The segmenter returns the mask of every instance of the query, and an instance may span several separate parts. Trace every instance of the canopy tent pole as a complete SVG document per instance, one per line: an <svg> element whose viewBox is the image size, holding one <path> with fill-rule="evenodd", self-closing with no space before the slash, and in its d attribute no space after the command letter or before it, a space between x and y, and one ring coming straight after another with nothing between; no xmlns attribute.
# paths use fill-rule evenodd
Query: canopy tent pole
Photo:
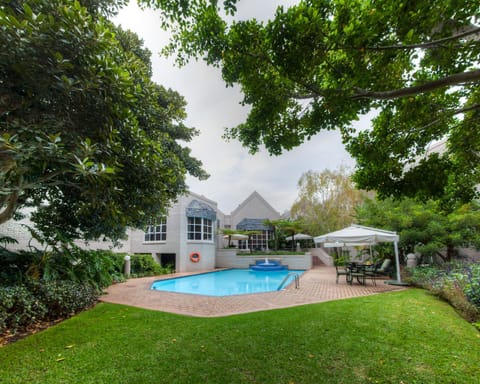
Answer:
<svg viewBox="0 0 480 384"><path fill-rule="evenodd" d="M400 269L399 255L398 248L398 243L396 242L394 242L394 248L396 263L396 264L397 281L400 282L401 282Z"/></svg>
<svg viewBox="0 0 480 384"><path fill-rule="evenodd" d="M397 279L395 280L391 280L385 281L386 284L393 285L407 286L408 284L401 281L400 268L399 255L398 248L398 244L395 240L394 244L394 248L396 265L396 271Z"/></svg>

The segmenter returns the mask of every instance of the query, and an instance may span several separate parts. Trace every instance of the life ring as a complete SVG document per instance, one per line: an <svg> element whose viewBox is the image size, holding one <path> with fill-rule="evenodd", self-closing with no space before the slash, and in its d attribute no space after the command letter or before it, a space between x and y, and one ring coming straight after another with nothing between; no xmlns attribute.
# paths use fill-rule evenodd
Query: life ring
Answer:
<svg viewBox="0 0 480 384"><path fill-rule="evenodd" d="M192 252L189 257L190 257L190 260L195 263L199 262L201 257L199 252Z"/></svg>

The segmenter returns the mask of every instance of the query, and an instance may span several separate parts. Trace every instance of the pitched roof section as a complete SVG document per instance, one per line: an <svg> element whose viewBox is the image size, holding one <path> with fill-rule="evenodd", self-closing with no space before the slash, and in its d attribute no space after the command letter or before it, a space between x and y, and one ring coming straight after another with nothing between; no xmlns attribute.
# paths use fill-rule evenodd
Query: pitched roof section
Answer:
<svg viewBox="0 0 480 384"><path fill-rule="evenodd" d="M231 216L233 216L240 210L247 205L253 200L255 199L259 199L262 203L263 204L271 210L280 216L280 213L269 204L257 191L255 191L240 204L239 205L233 212L232 210Z"/></svg>
<svg viewBox="0 0 480 384"><path fill-rule="evenodd" d="M243 230L250 230L259 231L270 230L271 228L263 223L267 219L251 219L245 218L237 224L236 229Z"/></svg>
<svg viewBox="0 0 480 384"><path fill-rule="evenodd" d="M186 210L186 213L187 217L199 217L211 220L213 221L216 220L216 211L211 207L207 204L199 201L197 200L192 200L190 204L188 206Z"/></svg>

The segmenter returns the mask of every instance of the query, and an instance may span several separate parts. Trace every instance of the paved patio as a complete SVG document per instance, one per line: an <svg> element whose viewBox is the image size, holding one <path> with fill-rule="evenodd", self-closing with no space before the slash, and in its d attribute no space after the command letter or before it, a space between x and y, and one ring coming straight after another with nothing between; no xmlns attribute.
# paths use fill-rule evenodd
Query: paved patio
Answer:
<svg viewBox="0 0 480 384"><path fill-rule="evenodd" d="M300 286L297 290L293 284L281 291L265 293L220 297L215 297L155 291L149 290L153 281L178 276L183 276L187 274L179 274L133 279L126 282L113 285L106 290L106 294L101 297L101 301L133 306L137 307L199 317L215 317L302 305L377 294L385 292L400 290L406 288L384 284L383 280L377 279L377 285L373 286L372 282L368 280L365 286L356 283L349 285L345 282L345 277L341 276L337 285L335 268L322 266L311 269L300 276Z"/></svg>

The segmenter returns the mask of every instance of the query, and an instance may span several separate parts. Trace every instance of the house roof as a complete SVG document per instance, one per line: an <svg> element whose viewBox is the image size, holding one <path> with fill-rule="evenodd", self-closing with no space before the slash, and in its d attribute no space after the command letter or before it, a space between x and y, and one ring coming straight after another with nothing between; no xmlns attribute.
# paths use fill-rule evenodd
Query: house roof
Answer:
<svg viewBox="0 0 480 384"><path fill-rule="evenodd" d="M255 191L240 204L238 206L235 210L231 212L231 216L233 216L240 210L251 202L252 200L257 199L266 207L278 216L280 216L280 213L274 208L256 191Z"/></svg>
<svg viewBox="0 0 480 384"><path fill-rule="evenodd" d="M206 203L196 200L192 200L190 204L188 206L186 210L186 213L188 217L198 217L205 218L211 220L216 220L216 211Z"/></svg>
<svg viewBox="0 0 480 384"><path fill-rule="evenodd" d="M259 230L257 231L269 230L272 228L264 224L265 219L253 219L245 218L238 223L236 227L240 230Z"/></svg>

